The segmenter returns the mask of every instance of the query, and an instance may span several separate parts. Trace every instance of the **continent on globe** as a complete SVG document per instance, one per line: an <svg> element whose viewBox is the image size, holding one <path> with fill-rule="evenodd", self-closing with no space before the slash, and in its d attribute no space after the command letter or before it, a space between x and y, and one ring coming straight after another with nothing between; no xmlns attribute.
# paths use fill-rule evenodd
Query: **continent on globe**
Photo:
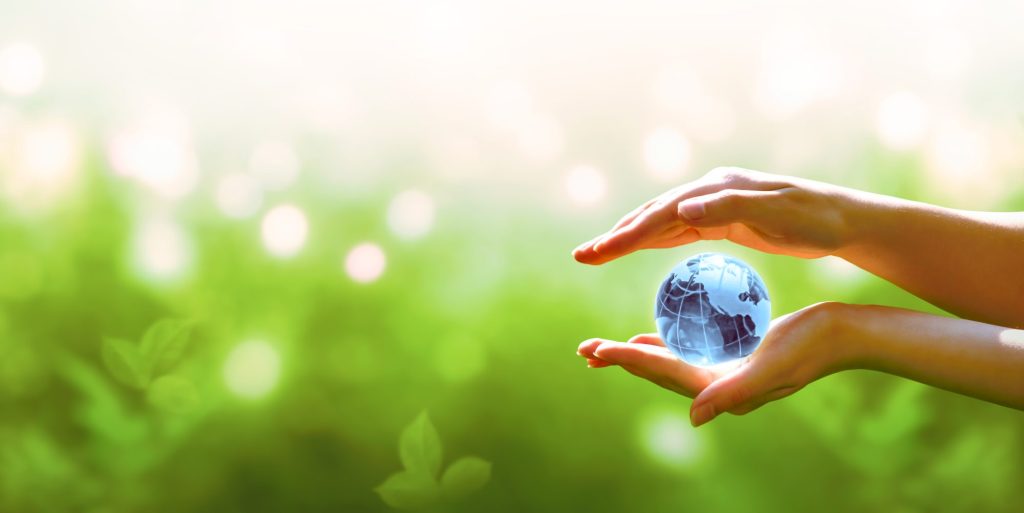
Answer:
<svg viewBox="0 0 1024 513"><path fill-rule="evenodd" d="M770 302L764 283L758 274L746 263L733 257L717 253L702 253L689 258L674 267L657 292L655 315L659 333L666 345L675 355L691 365L708 367L745 357L756 349L767 331L770 321Z"/></svg>

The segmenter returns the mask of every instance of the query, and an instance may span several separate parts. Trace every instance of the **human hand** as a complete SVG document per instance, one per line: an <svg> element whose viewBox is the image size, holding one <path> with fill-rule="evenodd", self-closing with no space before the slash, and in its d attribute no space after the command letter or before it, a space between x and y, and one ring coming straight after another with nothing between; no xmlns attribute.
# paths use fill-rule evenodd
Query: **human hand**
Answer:
<svg viewBox="0 0 1024 513"><path fill-rule="evenodd" d="M691 423L696 426L706 423L723 412L741 415L754 410L767 403L790 395L813 381L851 365L853 360L846 328L840 325L848 305L837 303L819 303L774 320L761 345L738 366L727 370L715 370L691 366L674 356L657 335L637 335L625 343L596 339L587 340L580 344L577 353L586 358L590 367L597 368L618 365L633 374L679 394L694 398L690 411Z"/></svg>
<svg viewBox="0 0 1024 513"><path fill-rule="evenodd" d="M764 252L808 258L816 258L834 253L850 239L847 215L853 191L820 182L735 168L716 168L698 180L672 189L645 203L622 218L611 230L577 247L572 254L578 262L598 265L641 249L668 248L705 240L725 239Z"/></svg>

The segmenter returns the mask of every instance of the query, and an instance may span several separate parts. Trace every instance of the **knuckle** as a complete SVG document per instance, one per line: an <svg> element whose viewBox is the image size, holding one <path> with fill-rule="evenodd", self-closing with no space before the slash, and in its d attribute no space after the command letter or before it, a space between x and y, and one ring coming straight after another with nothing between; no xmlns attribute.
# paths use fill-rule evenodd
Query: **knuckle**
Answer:
<svg viewBox="0 0 1024 513"><path fill-rule="evenodd" d="M733 183L746 180L750 178L751 172L742 168L731 166L721 166L712 169L707 175L711 178L726 183Z"/></svg>
<svg viewBox="0 0 1024 513"><path fill-rule="evenodd" d="M714 202L724 207L731 209L743 207L747 203L748 198L743 191L735 189L726 189L717 193L717 198Z"/></svg>
<svg viewBox="0 0 1024 513"><path fill-rule="evenodd" d="M842 303L834 301L824 301L812 305L803 310L801 313L814 320L821 320L829 318L837 314L842 307Z"/></svg>

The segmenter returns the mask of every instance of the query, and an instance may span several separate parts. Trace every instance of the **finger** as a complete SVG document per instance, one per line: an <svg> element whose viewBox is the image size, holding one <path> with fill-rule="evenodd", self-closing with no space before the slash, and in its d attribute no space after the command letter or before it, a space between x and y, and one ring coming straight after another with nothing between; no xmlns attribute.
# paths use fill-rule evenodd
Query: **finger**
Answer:
<svg viewBox="0 0 1024 513"><path fill-rule="evenodd" d="M657 333L651 333L649 334L639 334L629 339L628 343L637 344L644 344L665 347L665 344Z"/></svg>
<svg viewBox="0 0 1024 513"><path fill-rule="evenodd" d="M645 247L671 247L664 240L644 246L645 237L658 230L657 226L641 225L637 222L646 216L653 215L654 211L668 210L687 199L712 194L728 188L759 191L775 190L787 187L787 183L772 179L772 175L736 168L717 168L699 179L670 190L638 207L619 220L609 232L578 246L573 252L574 259L582 263L597 265L605 263ZM652 219L651 221L661 221L665 224L677 222L680 216L678 210L672 216ZM698 241L695 233L681 239L677 245Z"/></svg>
<svg viewBox="0 0 1024 513"><path fill-rule="evenodd" d="M619 366L633 375L646 380L662 388L687 397L692 397L700 391L692 389L666 376L651 373L649 369L624 365Z"/></svg>
<svg viewBox="0 0 1024 513"><path fill-rule="evenodd" d="M580 343L577 350L577 354L586 358L596 358L594 354L595 349L605 342L611 342L607 340L596 338L591 338Z"/></svg>
<svg viewBox="0 0 1024 513"><path fill-rule="evenodd" d="M778 191L758 191L727 189L712 194L691 198L679 203L676 214L686 223L695 227L709 227L720 226L740 222L758 227L763 225L764 221L773 215L775 202L782 194Z"/></svg>
<svg viewBox="0 0 1024 513"><path fill-rule="evenodd" d="M572 251L572 256L577 262L586 264L595 265L599 264L600 256L593 250L593 245L604 236L603 233L602 235L580 245Z"/></svg>
<svg viewBox="0 0 1024 513"><path fill-rule="evenodd" d="M641 343L625 344L612 342L602 344L593 352L597 358L623 367L635 374L691 398L705 388L713 379L710 371L689 365L675 357L667 348Z"/></svg>
<svg viewBox="0 0 1024 513"><path fill-rule="evenodd" d="M685 229L668 234L658 241L647 244L648 249L672 248L696 242L702 238L700 233L690 227L685 227Z"/></svg>
<svg viewBox="0 0 1024 513"><path fill-rule="evenodd" d="M628 225L637 217L660 199L660 195L659 197L653 198L647 201L624 216L616 223L610 231L613 231Z"/></svg>
<svg viewBox="0 0 1024 513"><path fill-rule="evenodd" d="M761 178L759 174L744 170L734 169L726 171L715 170L700 179L673 190L659 197L644 211L639 214L629 223L615 228L604 238L591 246L592 251L597 254L597 263L604 263L645 247L645 240L685 218L680 215L680 203L692 198L712 195L727 190L752 192L777 190L786 184Z"/></svg>
<svg viewBox="0 0 1024 513"><path fill-rule="evenodd" d="M741 408L749 403L754 404L765 399L766 393L776 387L771 386L767 372L753 360L748 361L729 373L716 380L708 386L696 397L691 405L690 414L692 426L696 427L708 422L723 412Z"/></svg>
<svg viewBox="0 0 1024 513"><path fill-rule="evenodd" d="M652 239L661 234L670 224L679 222L678 215L667 204L655 204L634 219L630 224L613 231L594 245L593 250L599 257L602 263L625 255L643 248L646 240Z"/></svg>
<svg viewBox="0 0 1024 513"><path fill-rule="evenodd" d="M614 364L598 359L591 358L587 358L587 364L589 368L601 368L611 366L615 365Z"/></svg>
<svg viewBox="0 0 1024 513"><path fill-rule="evenodd" d="M800 389L800 386L786 386L769 392L743 404L728 410L729 413L736 415L744 415L759 408L768 403L791 395Z"/></svg>

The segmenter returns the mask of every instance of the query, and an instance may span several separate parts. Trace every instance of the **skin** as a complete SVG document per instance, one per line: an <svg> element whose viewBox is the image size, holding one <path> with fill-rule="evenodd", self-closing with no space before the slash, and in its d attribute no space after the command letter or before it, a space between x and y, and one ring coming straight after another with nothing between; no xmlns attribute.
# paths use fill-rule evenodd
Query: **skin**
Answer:
<svg viewBox="0 0 1024 513"><path fill-rule="evenodd" d="M967 212L869 193L814 181L735 168L719 168L696 181L674 188L634 209L608 231L574 249L573 257L581 263L600 265L642 249L669 248L706 240L726 240L768 253L806 258L836 255L956 315L958 319L881 306L820 303L776 319L758 349L735 368L711 370L690 366L669 352L657 335L639 335L624 343L600 339L585 340L577 349L592 368L619 366L633 374L693 399L690 420L697 427L723 412L743 414L788 395L829 374L850 369L873 369L1014 408L1024 408L1024 315L1024 213Z"/></svg>

